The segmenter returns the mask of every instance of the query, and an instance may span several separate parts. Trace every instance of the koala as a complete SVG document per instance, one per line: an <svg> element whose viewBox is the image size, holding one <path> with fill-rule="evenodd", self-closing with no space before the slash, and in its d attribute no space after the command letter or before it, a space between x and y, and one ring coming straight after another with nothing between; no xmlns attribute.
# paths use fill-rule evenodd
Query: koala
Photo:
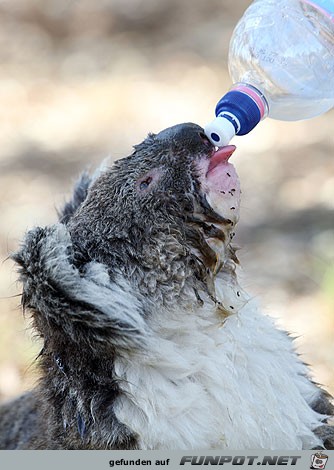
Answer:
<svg viewBox="0 0 334 470"><path fill-rule="evenodd" d="M240 205L240 184L235 170L229 159L236 147L230 146L217 149L208 141L200 125L185 123L149 135L131 154L92 176L84 174L75 187L73 196L60 213L58 222L51 226L34 228L28 232L20 248L12 256L18 266L22 287L22 308L31 315L33 329L41 338L43 346L38 357L40 378L36 388L0 407L0 449L196 449L200 448L263 449L334 449L334 432L328 421L334 412L330 396L310 380L308 368L300 359L288 334L276 328L272 320L260 312L256 304L238 283L237 272L238 259L233 241Z"/></svg>

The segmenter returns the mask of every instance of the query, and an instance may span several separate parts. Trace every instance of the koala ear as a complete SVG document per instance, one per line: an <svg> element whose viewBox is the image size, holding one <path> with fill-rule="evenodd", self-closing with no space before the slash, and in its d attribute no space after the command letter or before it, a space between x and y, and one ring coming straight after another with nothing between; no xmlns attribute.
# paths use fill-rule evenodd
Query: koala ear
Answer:
<svg viewBox="0 0 334 470"><path fill-rule="evenodd" d="M142 311L142 301L136 296L126 280L117 275L112 281L104 264L94 262L88 263L80 273L73 263L73 249L69 232L63 223L44 228L35 228L28 233L20 250L11 257L19 264L20 279L23 285L22 306L32 312L34 326L42 337L49 338L55 333L64 340L91 346L97 341L101 344L108 344L119 349L133 349L139 346L148 334Z"/></svg>
<svg viewBox="0 0 334 470"><path fill-rule="evenodd" d="M83 172L75 183L72 196L70 200L66 202L62 209L58 210L58 216L60 223L67 224L71 218L86 198L90 187L95 180L105 171L109 168L110 164L110 159L108 156L95 171L91 176L88 171Z"/></svg>
<svg viewBox="0 0 334 470"><path fill-rule="evenodd" d="M58 216L60 223L67 224L76 211L80 206L87 196L89 188L92 182L92 177L87 173L89 172L84 172L80 177L75 184L73 191L72 198L67 202L65 204L61 210L58 210Z"/></svg>

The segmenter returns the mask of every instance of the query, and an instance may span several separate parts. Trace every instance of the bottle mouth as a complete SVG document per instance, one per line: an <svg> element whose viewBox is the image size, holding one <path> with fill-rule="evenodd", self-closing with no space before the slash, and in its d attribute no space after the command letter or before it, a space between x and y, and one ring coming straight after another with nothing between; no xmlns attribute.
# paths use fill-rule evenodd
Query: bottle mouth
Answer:
<svg viewBox="0 0 334 470"><path fill-rule="evenodd" d="M208 131L209 135L210 135L210 139L212 143L215 143L215 145L219 145L217 144L219 143L221 138L220 137L216 132L211 132L209 134L209 131Z"/></svg>
<svg viewBox="0 0 334 470"><path fill-rule="evenodd" d="M230 141L236 134L236 130L234 126L230 120L223 116L217 116L212 122L205 126L204 130L206 135L212 144L217 147L224 147L228 145Z"/></svg>

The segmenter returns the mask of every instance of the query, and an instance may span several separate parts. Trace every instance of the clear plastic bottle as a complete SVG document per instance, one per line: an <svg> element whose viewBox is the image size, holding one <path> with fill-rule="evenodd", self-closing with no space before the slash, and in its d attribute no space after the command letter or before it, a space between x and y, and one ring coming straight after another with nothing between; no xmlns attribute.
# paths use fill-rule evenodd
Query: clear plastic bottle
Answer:
<svg viewBox="0 0 334 470"><path fill-rule="evenodd" d="M229 58L229 73L234 84L230 90L218 103L216 109L216 119L206 126L205 133L215 146L226 146L233 136L247 134L266 116L276 119L290 121L310 118L325 112L334 106L334 0L255 0L246 11L234 30L230 43Z"/></svg>

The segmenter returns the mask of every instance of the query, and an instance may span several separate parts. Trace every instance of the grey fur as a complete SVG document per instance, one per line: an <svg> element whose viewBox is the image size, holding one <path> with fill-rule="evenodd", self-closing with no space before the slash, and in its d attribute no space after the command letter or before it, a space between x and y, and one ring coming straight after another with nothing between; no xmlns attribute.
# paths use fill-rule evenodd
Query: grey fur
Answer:
<svg viewBox="0 0 334 470"><path fill-rule="evenodd" d="M0 408L0 449L135 449L138 445L137 436L115 418L113 404L120 393L119 383L114 371L114 359L144 346L151 334L145 319L162 306L180 305L192 296L194 302L202 302L200 291L214 298L212 278L217 256L205 241L205 233L223 240L228 234L211 224L216 221L230 229L231 222L214 212L199 189L195 164L196 160L212 153L212 146L203 136L201 128L194 124L182 124L150 136L134 150L133 154L119 161L95 178L84 174L75 187L73 197L59 214L60 222L50 227L36 228L28 232L20 250L12 256L18 265L23 289L22 306L32 314L34 328L45 343L39 357L41 379L36 389ZM228 243L225 255L226 261L223 268L233 276L236 257L234 248ZM327 448L333 448L334 438L333 428L325 425L317 431ZM333 414L329 398L324 393L313 407L323 414ZM153 178L149 188L145 188L149 177Z"/></svg>

